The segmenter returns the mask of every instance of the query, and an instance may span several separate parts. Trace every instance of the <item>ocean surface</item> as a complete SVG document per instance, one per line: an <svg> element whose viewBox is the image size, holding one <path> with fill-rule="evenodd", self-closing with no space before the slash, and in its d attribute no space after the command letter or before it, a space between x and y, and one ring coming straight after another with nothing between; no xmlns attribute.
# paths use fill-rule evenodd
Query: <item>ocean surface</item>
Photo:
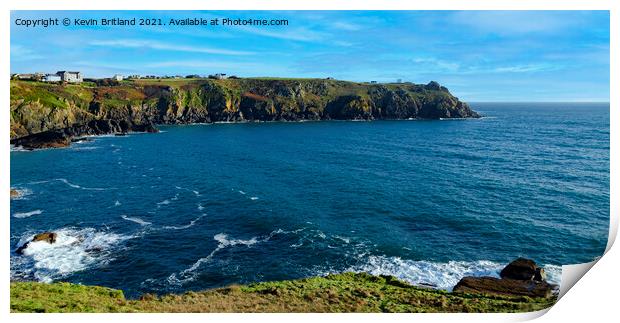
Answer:
<svg viewBox="0 0 620 323"><path fill-rule="evenodd" d="M212 288L237 283L289 279L347 271L364 271L376 274L391 274L410 282L449 290L464 275L494 275L512 259L523 255L545 265L550 281L560 283L560 265L587 262L602 255L607 241L609 221L609 104L482 103L471 106L486 117L476 120L263 123L161 126L162 133L96 137L63 149L11 152L11 186L24 194L11 202L11 278L84 283L123 289L130 298L146 292L161 293ZM14 250L37 233L48 230L58 232L57 244L32 243L21 256Z"/></svg>

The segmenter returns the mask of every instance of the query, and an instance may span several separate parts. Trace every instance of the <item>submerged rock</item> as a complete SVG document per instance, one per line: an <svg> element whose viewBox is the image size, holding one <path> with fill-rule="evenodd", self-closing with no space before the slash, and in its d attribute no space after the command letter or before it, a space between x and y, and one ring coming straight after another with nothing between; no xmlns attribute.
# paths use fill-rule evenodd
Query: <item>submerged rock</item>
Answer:
<svg viewBox="0 0 620 323"><path fill-rule="evenodd" d="M534 261L526 258L518 258L506 266L500 273L501 278L489 277L463 277L452 290L456 292L494 294L517 296L540 297L547 298L552 296L556 286L546 282L546 275L543 268L538 267Z"/></svg>
<svg viewBox="0 0 620 323"><path fill-rule="evenodd" d="M21 195L19 191L15 189L10 189L10 197L11 199L20 197Z"/></svg>
<svg viewBox="0 0 620 323"><path fill-rule="evenodd" d="M56 242L57 234L53 232L45 232L37 234L32 238L32 239L21 246L16 250L16 253L21 254L23 254L23 252L28 246L31 242L35 242L44 241L48 243L52 244Z"/></svg>

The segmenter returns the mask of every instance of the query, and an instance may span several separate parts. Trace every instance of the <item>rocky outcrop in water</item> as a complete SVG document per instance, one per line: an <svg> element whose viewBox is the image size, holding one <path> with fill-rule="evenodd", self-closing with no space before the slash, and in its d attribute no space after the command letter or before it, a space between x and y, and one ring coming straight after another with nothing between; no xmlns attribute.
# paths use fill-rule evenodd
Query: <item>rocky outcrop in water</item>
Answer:
<svg viewBox="0 0 620 323"><path fill-rule="evenodd" d="M82 125L77 125L65 128L54 130L50 130L11 140L11 144L28 149L56 148L69 146L73 139L77 137L91 135L116 134L125 134L128 132L157 132L158 130L151 124L132 124L125 120L113 120L108 119L104 120L94 120Z"/></svg>
<svg viewBox="0 0 620 323"><path fill-rule="evenodd" d="M202 79L198 80L141 80L110 86L94 86L67 84L61 85L11 80L11 135L12 143L32 148L61 147L67 145L72 136L137 131L141 128L152 130L155 124L176 124L222 122L267 121L419 119L462 118L477 118L478 114L436 82L423 85L409 83L389 84L375 84L316 79L245 79L211 80Z"/></svg>
<svg viewBox="0 0 620 323"><path fill-rule="evenodd" d="M506 279L510 279L530 281L539 281L537 282L545 281L546 275L543 268L538 267L534 261L529 259L523 258L518 258L506 266L500 273L500 277Z"/></svg>
<svg viewBox="0 0 620 323"><path fill-rule="evenodd" d="M30 240L30 241L17 248L16 253L19 254L23 254L24 250L28 247L31 242L36 242L43 241L52 244L56 242L57 234L53 232L45 232L37 234Z"/></svg>
<svg viewBox="0 0 620 323"><path fill-rule="evenodd" d="M538 267L533 260L522 258L518 258L505 267L500 274L501 278L489 277L465 277L461 279L453 289L454 292L471 293L494 294L512 296L523 296L548 298L552 296L556 286L545 281L546 277L542 268Z"/></svg>

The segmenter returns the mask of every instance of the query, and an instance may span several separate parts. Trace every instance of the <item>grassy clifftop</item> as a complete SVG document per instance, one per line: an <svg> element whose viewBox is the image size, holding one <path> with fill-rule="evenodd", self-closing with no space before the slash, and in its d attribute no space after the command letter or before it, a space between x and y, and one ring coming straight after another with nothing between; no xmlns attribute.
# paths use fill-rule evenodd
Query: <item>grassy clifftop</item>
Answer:
<svg viewBox="0 0 620 323"><path fill-rule="evenodd" d="M18 312L521 312L541 310L553 305L555 299L534 299L526 297L505 297L455 293L415 287L389 276L374 276L363 273L345 273L341 274L295 280L274 282L268 282L174 295L157 296L146 294L138 300L126 300L122 291L102 287L86 286L64 283L49 284L26 282L11 282L11 312Z"/></svg>
<svg viewBox="0 0 620 323"><path fill-rule="evenodd" d="M115 84L97 85L87 82L80 84L53 84L12 80L10 89L11 133L12 139L46 131L65 128L101 119L124 120L134 124L210 122L225 121L279 121L347 119L393 119L422 118L427 119L475 117L479 116L445 88L434 82L424 85L407 83L391 84L375 84L319 79L295 79L249 78L220 80L200 79L155 79L124 81Z"/></svg>

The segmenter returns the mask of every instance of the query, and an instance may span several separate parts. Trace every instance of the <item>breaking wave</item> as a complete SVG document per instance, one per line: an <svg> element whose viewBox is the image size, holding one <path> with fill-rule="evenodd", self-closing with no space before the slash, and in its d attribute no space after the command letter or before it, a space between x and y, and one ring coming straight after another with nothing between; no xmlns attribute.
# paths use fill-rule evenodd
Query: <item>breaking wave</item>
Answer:
<svg viewBox="0 0 620 323"><path fill-rule="evenodd" d="M355 272L366 272L375 275L390 275L415 285L427 286L439 289L451 291L454 286L458 283L460 279L466 276L487 276L499 278L499 272L507 265L499 263L485 260L477 261L456 261L442 262L420 261L409 260L398 257L376 256L368 256L362 264L353 266L344 270L344 272L350 271ZM549 265L545 265L544 268L547 275L547 281L554 284L560 284L561 276L561 266Z"/></svg>
<svg viewBox="0 0 620 323"><path fill-rule="evenodd" d="M131 238L111 232L100 231L93 228L78 229L64 228L54 231L57 235L56 242L52 244L43 241L35 242L30 242L24 250L22 256L11 256L11 278L29 278L44 282L51 282L62 278L76 272L104 265L112 259L113 252L121 242ZM33 239L34 234L26 234L19 240L18 247Z"/></svg>

